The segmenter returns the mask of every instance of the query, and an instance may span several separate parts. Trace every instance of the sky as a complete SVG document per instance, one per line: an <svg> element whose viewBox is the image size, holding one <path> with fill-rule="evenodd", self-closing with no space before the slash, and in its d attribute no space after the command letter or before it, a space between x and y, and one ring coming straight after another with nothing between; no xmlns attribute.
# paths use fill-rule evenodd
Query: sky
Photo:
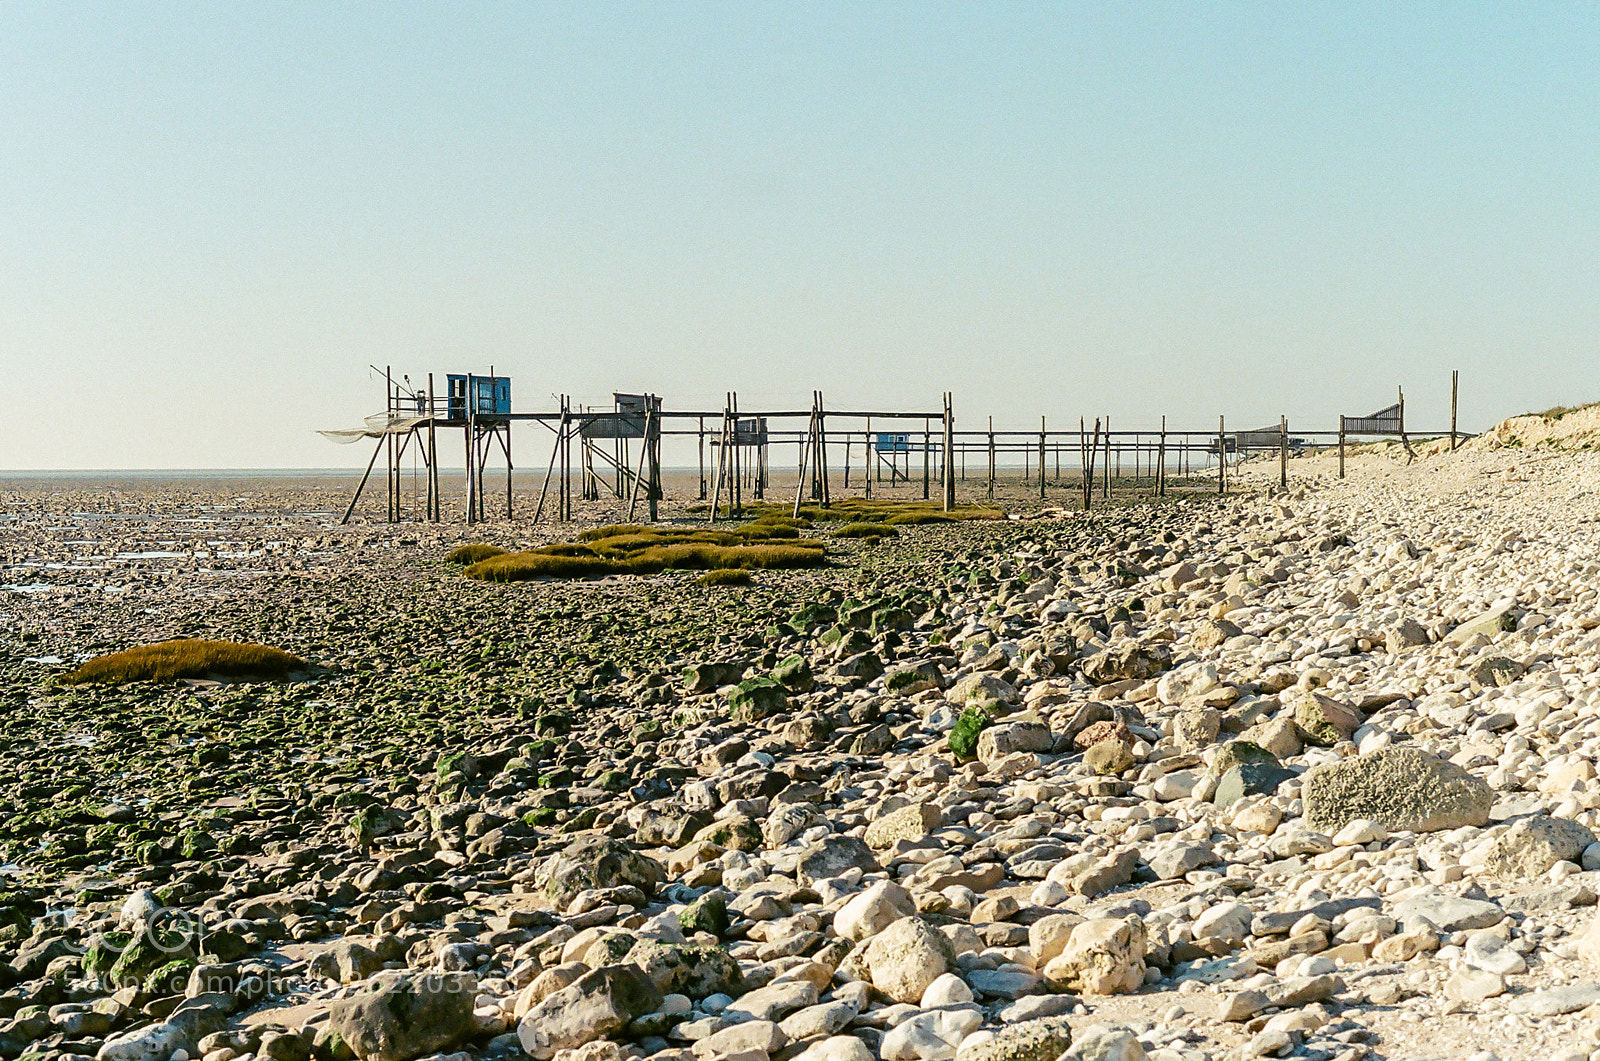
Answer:
<svg viewBox="0 0 1600 1061"><path fill-rule="evenodd" d="M1600 399L1600 6L1565 3L695 3L18 3L0 4L0 369L10 410L0 424L0 469L348 467L367 455L319 437L383 406L382 366L411 376L494 369L511 377L518 410L553 409L555 393L598 404L616 390L658 392L669 409L716 408L733 389L742 409L807 407L814 388L834 407L931 408L953 391L958 427L1029 427L1109 414L1117 427L1276 424L1317 431L1388 404L1403 385L1410 427L1448 428L1450 370L1461 370L1461 426L1478 430L1509 414Z"/></svg>

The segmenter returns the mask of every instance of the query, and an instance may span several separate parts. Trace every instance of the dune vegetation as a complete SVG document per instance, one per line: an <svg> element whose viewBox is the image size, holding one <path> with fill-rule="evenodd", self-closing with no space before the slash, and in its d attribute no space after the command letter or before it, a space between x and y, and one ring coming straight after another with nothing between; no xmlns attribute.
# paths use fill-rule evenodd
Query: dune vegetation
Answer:
<svg viewBox="0 0 1600 1061"><path fill-rule="evenodd" d="M216 678L240 680L283 680L293 673L309 670L309 663L295 655L264 645L224 641L180 639L141 646L89 660L62 679L71 684L94 683L118 684L139 681L169 681L188 678Z"/></svg>

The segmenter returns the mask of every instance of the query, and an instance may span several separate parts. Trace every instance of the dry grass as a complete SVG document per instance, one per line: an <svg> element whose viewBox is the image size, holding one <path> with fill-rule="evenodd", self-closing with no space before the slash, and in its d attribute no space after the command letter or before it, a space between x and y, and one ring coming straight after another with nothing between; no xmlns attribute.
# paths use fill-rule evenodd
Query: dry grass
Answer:
<svg viewBox="0 0 1600 1061"><path fill-rule="evenodd" d="M445 558L445 563L454 564L469 565L494 556L502 555L507 551L499 547L483 543L470 543L458 547L450 552Z"/></svg>
<svg viewBox="0 0 1600 1061"><path fill-rule="evenodd" d="M210 640L172 640L134 648L88 661L64 678L69 683L121 683L135 681L168 681L185 678L225 678L251 680L282 680L292 673L309 669L309 665L298 657L269 646Z"/></svg>
<svg viewBox="0 0 1600 1061"><path fill-rule="evenodd" d="M1540 412L1524 414L1531 416L1537 416L1549 421L1557 421L1573 413L1593 408L1599 403L1588 403L1580 406L1556 406Z"/></svg>
<svg viewBox="0 0 1600 1061"><path fill-rule="evenodd" d="M464 574L475 579L498 582L612 575L647 575L669 570L726 570L815 568L825 562L825 545L820 541L800 539L798 529L791 520L754 523L727 530L675 530L616 524L582 533L580 542L560 543L527 551L491 557L468 567Z"/></svg>

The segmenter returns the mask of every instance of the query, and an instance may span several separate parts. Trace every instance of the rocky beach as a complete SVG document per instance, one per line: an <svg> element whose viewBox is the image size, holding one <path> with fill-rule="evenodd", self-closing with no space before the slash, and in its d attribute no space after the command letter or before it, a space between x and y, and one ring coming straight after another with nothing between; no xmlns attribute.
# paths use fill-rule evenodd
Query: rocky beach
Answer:
<svg viewBox="0 0 1600 1061"><path fill-rule="evenodd" d="M1375 447L1354 456L1342 481L1332 454L1297 455L1281 492L1275 464L1244 464L1225 497L1198 481L1158 502L1129 493L1084 514L1010 486L1007 519L907 527L884 539L829 539L826 567L758 574L748 587L700 587L689 573L497 585L467 580L442 557L472 540L513 548L563 540L571 527L337 523L349 483L322 479L0 481L0 1057L116 1061L477 1061L1140 1061L1600 1058L1600 778L1600 466L1575 434L1504 427L1460 449ZM67 685L61 677L85 658L177 636L276 645L313 665L295 681Z"/></svg>

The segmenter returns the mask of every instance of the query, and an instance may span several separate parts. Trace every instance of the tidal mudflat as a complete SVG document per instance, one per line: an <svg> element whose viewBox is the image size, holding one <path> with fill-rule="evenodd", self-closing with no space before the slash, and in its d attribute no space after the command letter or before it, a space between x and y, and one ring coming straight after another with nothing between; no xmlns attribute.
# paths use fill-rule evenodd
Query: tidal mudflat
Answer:
<svg viewBox="0 0 1600 1061"><path fill-rule="evenodd" d="M1588 1057L1596 1048L1584 1010L1600 998L1600 934L1588 931L1600 878L1600 717L1597 493L1600 470L1588 454L1500 449L1429 455L1409 466L1384 451L1356 458L1342 483L1326 457L1297 458L1287 495L1247 468L1234 493L1074 514L1001 499L1017 518L895 528L896 534L826 538L826 566L755 573L750 586L699 586L693 572L499 584L468 579L443 557L469 540L524 550L571 536L524 525L335 527L345 483L6 485L0 722L1 1052L7 1057L382 1059L440 1056L682 1061L1054 1061L1059 1057L1195 1061L1239 1057ZM65 685L59 677L85 658L175 636L273 644L318 668L294 681Z"/></svg>

